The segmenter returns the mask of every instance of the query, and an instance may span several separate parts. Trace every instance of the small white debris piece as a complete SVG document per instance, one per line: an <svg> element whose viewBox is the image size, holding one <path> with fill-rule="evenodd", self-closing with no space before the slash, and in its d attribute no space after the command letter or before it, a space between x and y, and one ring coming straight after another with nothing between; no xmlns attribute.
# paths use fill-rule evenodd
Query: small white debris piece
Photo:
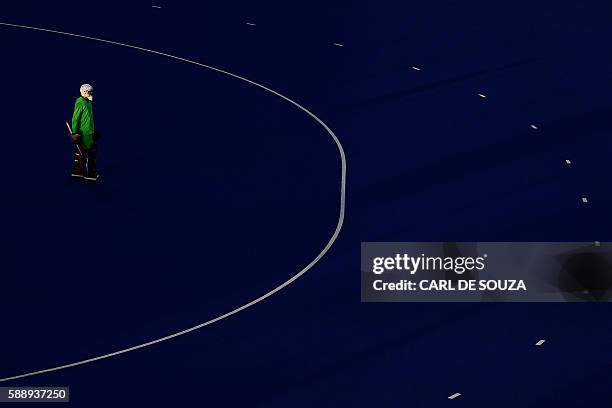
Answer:
<svg viewBox="0 0 612 408"><path fill-rule="evenodd" d="M567 159L565 160L566 164L570 165L571 164L571 160Z"/></svg>
<svg viewBox="0 0 612 408"><path fill-rule="evenodd" d="M344 45L340 43L334 43L332 44L338 47L343 47Z"/></svg>
<svg viewBox="0 0 612 408"><path fill-rule="evenodd" d="M535 124L531 124L530 127L535 130L538 130L538 128Z"/></svg>
<svg viewBox="0 0 612 408"><path fill-rule="evenodd" d="M450 400L452 400L462 395L461 393L455 393L451 395L447 398Z"/></svg>
<svg viewBox="0 0 612 408"><path fill-rule="evenodd" d="M600 247L601 245L602 244L598 241L595 241L594 244L596 247Z"/></svg>
<svg viewBox="0 0 612 408"><path fill-rule="evenodd" d="M585 197L582 197L582 201L583 203L587 203L588 201L589 200Z"/></svg>
<svg viewBox="0 0 612 408"><path fill-rule="evenodd" d="M542 339L540 340L534 345L539 346L540 346L544 344L546 340Z"/></svg>
<svg viewBox="0 0 612 408"><path fill-rule="evenodd" d="M421 68L420 68L416 66L415 66L410 67L414 70L419 71L421 71Z"/></svg>
<svg viewBox="0 0 612 408"><path fill-rule="evenodd" d="M485 94L479 93L478 92L478 96L482 98L487 98L487 96Z"/></svg>
<svg viewBox="0 0 612 408"><path fill-rule="evenodd" d="M252 26L256 26L256 24L255 23L247 22L246 21L246 25Z"/></svg>
<svg viewBox="0 0 612 408"><path fill-rule="evenodd" d="M161 9L161 6L155 5L150 6L153 8Z"/></svg>

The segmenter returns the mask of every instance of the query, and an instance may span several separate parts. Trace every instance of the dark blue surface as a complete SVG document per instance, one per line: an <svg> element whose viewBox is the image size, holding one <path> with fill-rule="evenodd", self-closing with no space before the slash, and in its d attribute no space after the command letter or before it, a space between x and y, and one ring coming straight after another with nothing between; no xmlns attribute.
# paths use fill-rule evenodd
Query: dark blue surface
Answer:
<svg viewBox="0 0 612 408"><path fill-rule="evenodd" d="M496 2L442 0L433 2L265 2L202 3L170 0L154 10L149 2L23 2L0 6L0 21L49 28L134 44L200 61L258 81L300 102L324 120L342 140L348 159L347 220L338 242L318 265L285 290L253 308L188 336L102 362L13 382L17 385L69 385L73 406L254 406L277 407L346 406L433 407L441 405L519 407L608 405L612 397L610 305L601 304L360 304L359 243L363 241L611 240L609 208L612 201L607 174L611 147L612 29L609 8L598 2ZM277 286L311 261L332 235L338 217L340 162L335 144L322 128L296 108L266 92L211 71L139 51L45 33L0 27L2 104L0 174L2 209L2 330L0 378L71 362L147 341L203 322ZM67 179L72 154L64 127L82 81L96 87L95 118L103 136L99 152L103 183L85 186ZM543 348L532 346L540 338L548 339ZM455 401L446 400L455 391L464 394Z"/></svg>

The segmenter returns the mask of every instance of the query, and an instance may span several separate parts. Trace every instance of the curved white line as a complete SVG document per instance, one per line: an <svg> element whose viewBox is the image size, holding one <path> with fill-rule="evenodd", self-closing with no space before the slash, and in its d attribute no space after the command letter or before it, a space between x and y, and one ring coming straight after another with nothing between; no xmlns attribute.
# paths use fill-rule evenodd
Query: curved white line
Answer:
<svg viewBox="0 0 612 408"><path fill-rule="evenodd" d="M163 342L194 331L236 314L264 300L285 288L308 271L327 253L336 240L343 226L345 211L346 166L346 158L343 147L334 132L319 118L300 104L273 90L248 79L226 71L190 60L165 53L136 46L88 36L29 26L0 22L1 26L21 28L75 37L126 47L167 57L192 64L215 71L246 82L265 90L277 96L290 103L309 115L325 129L333 139L340 153L341 163L340 209L338 223L332 236L320 253L304 268L279 286L249 302L224 314L190 328L141 344L102 355L68 364L0 379L0 383L69 368L112 357Z"/></svg>

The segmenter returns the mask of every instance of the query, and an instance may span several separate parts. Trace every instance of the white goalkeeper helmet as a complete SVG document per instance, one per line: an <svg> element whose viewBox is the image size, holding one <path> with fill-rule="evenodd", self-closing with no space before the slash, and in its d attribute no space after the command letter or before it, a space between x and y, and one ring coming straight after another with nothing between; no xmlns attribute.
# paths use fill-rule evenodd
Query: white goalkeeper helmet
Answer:
<svg viewBox="0 0 612 408"><path fill-rule="evenodd" d="M85 98L91 101L93 101L93 87L89 84L82 84L80 88L80 94Z"/></svg>

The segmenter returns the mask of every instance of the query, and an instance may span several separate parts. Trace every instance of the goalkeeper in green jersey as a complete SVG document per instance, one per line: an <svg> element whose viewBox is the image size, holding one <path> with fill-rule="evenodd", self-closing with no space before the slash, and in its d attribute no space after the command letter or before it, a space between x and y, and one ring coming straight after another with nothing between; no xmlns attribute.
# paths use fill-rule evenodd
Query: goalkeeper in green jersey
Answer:
<svg viewBox="0 0 612 408"><path fill-rule="evenodd" d="M80 95L77 99L75 105L72 119L71 136L75 144L75 152L73 166L71 176L78 178L82 178L89 181L97 181L99 177L96 166L96 147L99 135L95 127L93 113L93 87L88 84L83 84L80 89Z"/></svg>

